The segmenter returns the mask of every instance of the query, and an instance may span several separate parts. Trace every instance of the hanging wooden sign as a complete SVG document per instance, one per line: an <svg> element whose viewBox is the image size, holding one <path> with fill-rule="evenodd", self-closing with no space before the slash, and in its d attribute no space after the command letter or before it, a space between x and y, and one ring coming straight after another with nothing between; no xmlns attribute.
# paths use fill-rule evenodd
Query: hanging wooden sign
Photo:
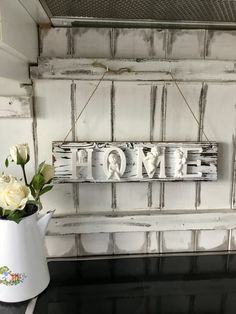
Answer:
<svg viewBox="0 0 236 314"><path fill-rule="evenodd" d="M218 148L217 143L199 142L186 142L182 143L176 142L171 143L167 142L53 142L53 158L55 169L55 183L90 182L113 182L146 181L213 181L217 179L217 152Z"/></svg>

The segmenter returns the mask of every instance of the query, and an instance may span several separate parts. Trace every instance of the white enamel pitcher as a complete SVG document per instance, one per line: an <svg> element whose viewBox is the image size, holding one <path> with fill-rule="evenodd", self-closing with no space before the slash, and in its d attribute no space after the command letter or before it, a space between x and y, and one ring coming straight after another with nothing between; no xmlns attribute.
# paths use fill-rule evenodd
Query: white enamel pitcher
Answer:
<svg viewBox="0 0 236 314"><path fill-rule="evenodd" d="M20 302L34 297L41 293L48 285L50 280L48 268L44 250L44 237L48 225L54 211L50 211L39 219L37 219L37 213L24 218L18 224L13 221L5 220L0 220L0 301L7 302Z"/></svg>

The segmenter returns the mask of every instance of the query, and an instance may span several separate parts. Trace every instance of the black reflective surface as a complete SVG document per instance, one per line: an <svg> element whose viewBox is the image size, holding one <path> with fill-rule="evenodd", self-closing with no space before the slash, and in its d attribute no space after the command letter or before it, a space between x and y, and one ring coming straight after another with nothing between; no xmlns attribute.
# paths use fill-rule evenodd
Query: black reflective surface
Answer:
<svg viewBox="0 0 236 314"><path fill-rule="evenodd" d="M51 282L48 288L38 299L35 310L35 314L157 314L205 313L209 314L214 313L229 313L236 314L236 254L226 255L221 255L181 256L143 257L110 259L82 261L54 261L49 263Z"/></svg>

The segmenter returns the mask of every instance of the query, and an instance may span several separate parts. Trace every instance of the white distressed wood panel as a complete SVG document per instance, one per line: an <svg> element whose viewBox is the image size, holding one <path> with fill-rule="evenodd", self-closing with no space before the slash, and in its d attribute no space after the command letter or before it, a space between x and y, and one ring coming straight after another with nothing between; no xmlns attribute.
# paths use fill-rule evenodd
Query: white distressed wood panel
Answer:
<svg viewBox="0 0 236 314"><path fill-rule="evenodd" d="M47 255L49 257L73 257L77 256L77 251L75 239L75 236L71 235L69 236L46 236L45 239L45 243Z"/></svg>
<svg viewBox="0 0 236 314"><path fill-rule="evenodd" d="M151 85L146 85L141 83L133 82L115 82L114 111L114 141L137 141L145 141L149 140L150 136L150 109Z"/></svg>
<svg viewBox="0 0 236 314"><path fill-rule="evenodd" d="M221 30L223 31L217 30L208 30L207 32L206 49L206 59L223 60L235 60L236 38L236 31L234 30Z"/></svg>
<svg viewBox="0 0 236 314"><path fill-rule="evenodd" d="M37 132L38 158L39 162L46 160L47 163L52 163L51 150L52 141L56 139L63 139L71 127L71 81L34 81L35 102L37 121ZM44 201L43 203L45 210L51 209L52 205L58 214L65 213L71 213L75 212L72 194L73 193L71 184L63 185L56 186L52 192L45 195ZM69 137L71 140L71 135Z"/></svg>
<svg viewBox="0 0 236 314"><path fill-rule="evenodd" d="M162 251L163 253L172 252L189 252L194 251L194 243L193 232L191 231L166 231L162 233Z"/></svg>
<svg viewBox="0 0 236 314"><path fill-rule="evenodd" d="M153 114L154 114L153 118L151 113L151 118L153 122L153 126L151 121L151 127L153 127L153 130L151 130L151 134L150 135L153 141L159 141L163 140L163 134L165 134L165 121L164 117L165 115L164 111L165 105L165 85L162 83L158 83L160 84L153 83L153 87L152 89L155 94L150 96L152 97L154 96L153 106L154 104L154 110ZM151 188L150 186L151 199L152 203L151 206L151 210L152 208L156 209L160 207L160 183L158 182L153 182Z"/></svg>
<svg viewBox="0 0 236 314"><path fill-rule="evenodd" d="M235 91L236 85L228 83L227 85L223 84L209 84L207 98L204 126L204 130L210 140L216 140L219 142L218 161L218 181L209 184L202 183L201 194L201 204L199 209L216 209L231 208L231 190L232 168L233 152L232 137L235 132Z"/></svg>
<svg viewBox="0 0 236 314"><path fill-rule="evenodd" d="M81 141L109 141L111 138L111 82L101 82L101 83L91 99L80 117L77 122L75 126L75 132L76 140ZM98 83L97 81L93 82L82 82L76 82L76 99L75 112L74 117L77 118L87 102L90 96L96 87Z"/></svg>
<svg viewBox="0 0 236 314"><path fill-rule="evenodd" d="M55 58L51 59L39 58L39 64L37 67L33 66L31 68L31 78L48 79L60 79L64 78L69 79L76 79L97 80L101 78L107 66L112 71L105 75L105 80L142 81L161 81L165 80L170 81L172 80L169 73L172 72L174 78L179 81L196 81L200 82L205 81L218 81L223 82L236 81L236 75L235 66L233 61L193 60L162 61L154 60L145 60L113 59L104 59L99 58L93 59L69 59ZM114 72L122 68L123 70L118 73Z"/></svg>
<svg viewBox="0 0 236 314"><path fill-rule="evenodd" d="M79 212L82 213L86 213L91 212L95 213L107 211L112 211L111 205L112 203L111 189L111 185L109 183L107 184L91 184L84 183L79 185L78 193L79 197Z"/></svg>
<svg viewBox="0 0 236 314"><path fill-rule="evenodd" d="M148 189L148 183L135 183L131 182L133 183L122 183L116 184L116 196L117 206L116 210L118 211L123 210L141 210L148 207L148 195L147 197Z"/></svg>
<svg viewBox="0 0 236 314"><path fill-rule="evenodd" d="M115 53L115 57L120 58L149 58L153 56L153 33L152 29L129 29L115 29L114 37Z"/></svg>
<svg viewBox="0 0 236 314"><path fill-rule="evenodd" d="M167 39L167 33L168 31L164 29L153 29L153 57L159 59L165 59L166 57Z"/></svg>
<svg viewBox="0 0 236 314"><path fill-rule="evenodd" d="M148 232L147 235L147 253L158 253L159 251L159 233L157 232Z"/></svg>
<svg viewBox="0 0 236 314"><path fill-rule="evenodd" d="M197 245L196 249L199 251L222 251L227 250L228 246L228 231L226 230L202 230L197 233Z"/></svg>
<svg viewBox="0 0 236 314"><path fill-rule="evenodd" d="M112 30L108 28L84 28L82 27L78 28L72 27L73 53L73 57L84 57L93 58L93 57L97 58L101 57L105 58L107 57L111 57L111 36Z"/></svg>
<svg viewBox="0 0 236 314"><path fill-rule="evenodd" d="M68 43L71 40L69 39L70 33L70 28L48 28L50 29L42 28L44 29L40 29L40 56L47 57L67 57L70 53Z"/></svg>
<svg viewBox="0 0 236 314"><path fill-rule="evenodd" d="M27 118L31 117L31 115L32 97L26 96L0 96L0 117L9 118Z"/></svg>
<svg viewBox="0 0 236 314"><path fill-rule="evenodd" d="M150 135L150 109L151 85L142 85L136 82L128 83L118 82L120 83L115 83L114 110L114 140L118 141L126 139L132 140L139 138L139 140L149 139ZM118 210L130 208L134 209L145 208L148 206L147 193L148 189L148 185L143 183L133 184L135 183L129 184L122 183L116 186L117 206Z"/></svg>
<svg viewBox="0 0 236 314"><path fill-rule="evenodd" d="M169 30L168 33L167 54L167 58L172 59L203 59L204 55L205 30L201 29L202 30L185 30Z"/></svg>
<svg viewBox="0 0 236 314"><path fill-rule="evenodd" d="M235 229L231 231L231 240L230 247L232 250L236 250L236 229Z"/></svg>
<svg viewBox="0 0 236 314"><path fill-rule="evenodd" d="M225 230L236 229L236 215L234 211L222 212L223 211L213 212L198 212L194 211L186 213L182 211L177 214L174 211L166 213L160 213L159 211L153 212L151 216L149 211L143 211L141 212L137 211L130 215L131 211L132 210L112 216L110 214L102 216L83 215L60 218L53 218L49 226L48 235L60 235L90 233L131 232L144 232L165 231L208 230Z"/></svg>
<svg viewBox="0 0 236 314"><path fill-rule="evenodd" d="M175 84L172 83L167 85L167 100L166 123L166 140L172 141L175 140L184 140L193 141L197 140L198 132L198 126ZM188 184L182 183L169 183L165 185L165 209L195 209L195 183L189 183ZM191 108L198 120L200 116L199 109L199 102L202 84L198 83L183 83L178 85Z"/></svg>
<svg viewBox="0 0 236 314"><path fill-rule="evenodd" d="M112 254L113 252L113 241L111 235L107 233L102 233L104 234L84 234L80 235L79 252L80 255L103 255Z"/></svg>
<svg viewBox="0 0 236 314"><path fill-rule="evenodd" d="M142 253L146 253L147 249L147 240L146 233L144 232L138 232L128 233L122 232L124 233L114 233L113 237L114 239L114 252L115 254L119 254Z"/></svg>

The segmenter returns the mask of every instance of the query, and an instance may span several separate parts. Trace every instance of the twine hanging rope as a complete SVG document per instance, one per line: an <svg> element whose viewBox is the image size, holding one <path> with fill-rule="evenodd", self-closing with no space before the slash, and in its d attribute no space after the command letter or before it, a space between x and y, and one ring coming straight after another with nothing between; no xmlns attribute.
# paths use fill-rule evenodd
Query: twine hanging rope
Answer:
<svg viewBox="0 0 236 314"><path fill-rule="evenodd" d="M117 69L118 70L112 69L102 63L96 62L95 62L91 65L95 67L104 69L105 71L99 80L82 109L75 120L72 126L66 135L61 145L63 145L72 131L81 116L98 88L107 73L117 74L121 74L127 72L131 72L131 69L126 67ZM182 91L180 88L173 75L171 70L167 73L171 76L172 80L177 88L184 101L184 102L192 115L199 128L201 128L201 125L193 111ZM202 133L210 144L211 142L203 129Z"/></svg>

